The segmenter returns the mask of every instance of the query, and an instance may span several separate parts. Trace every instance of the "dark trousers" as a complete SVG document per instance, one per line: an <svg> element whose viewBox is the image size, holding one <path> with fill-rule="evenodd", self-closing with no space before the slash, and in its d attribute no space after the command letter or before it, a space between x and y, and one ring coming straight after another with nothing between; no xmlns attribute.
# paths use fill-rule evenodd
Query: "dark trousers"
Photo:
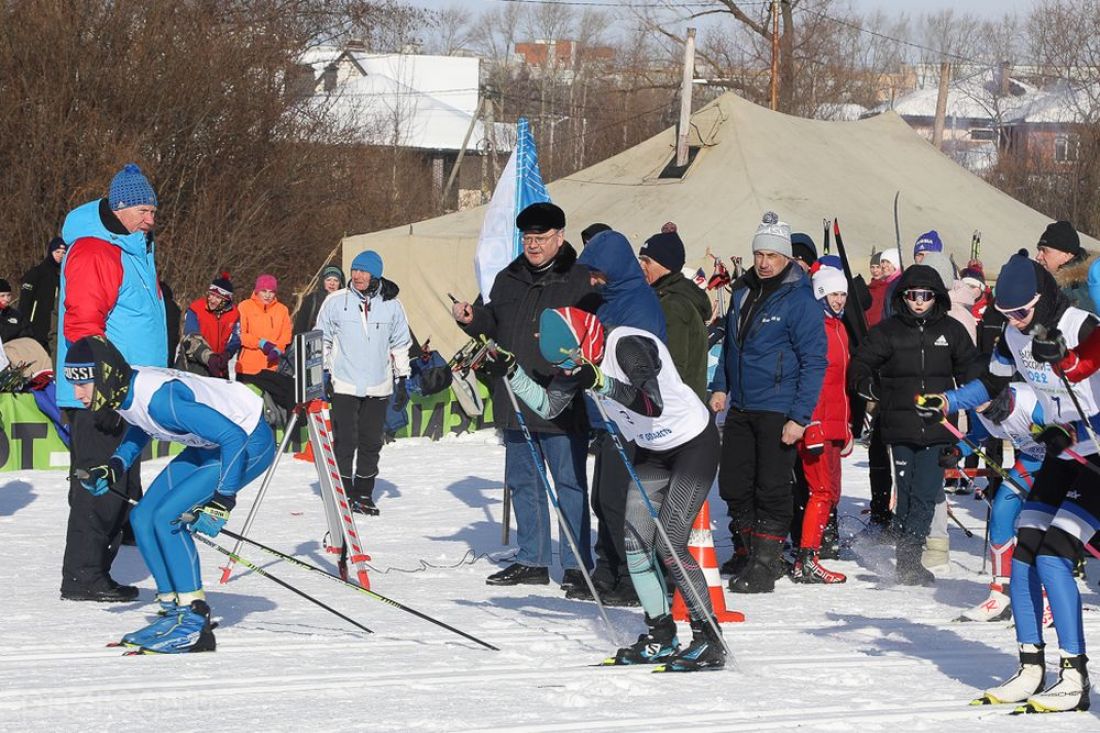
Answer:
<svg viewBox="0 0 1100 733"><path fill-rule="evenodd" d="M94 497L74 478L70 480L69 513L63 562L62 590L67 591L92 590L108 590L112 583L109 572L121 541L122 528L128 517L130 505L111 493ZM94 415L87 409L65 409L65 417L70 427L70 464L73 469L104 465L122 440L126 425L120 418L113 429L105 429L97 424ZM141 499L140 458L115 487L134 499Z"/></svg>
<svg viewBox="0 0 1100 733"><path fill-rule="evenodd" d="M379 456L384 442L383 429L389 397L357 397L352 395L334 394L331 401L331 416L333 427L333 448L339 471L344 480L345 488L351 498L372 498L374 479L378 473Z"/></svg>
<svg viewBox="0 0 1100 733"><path fill-rule="evenodd" d="M889 523L892 517L890 506L893 483L893 469L891 465L888 448L882 439L881 428L881 422L877 414L872 425L871 438L868 450L869 473L871 493L870 518L873 523L885 525Z"/></svg>
<svg viewBox="0 0 1100 733"><path fill-rule="evenodd" d="M625 547L625 514L627 497L632 490L637 491L632 486L633 481L609 435L602 431L598 435L591 496L592 509L598 520L598 528L596 546L596 573L612 584L628 574ZM635 461L636 445L621 438L629 460Z"/></svg>
<svg viewBox="0 0 1100 733"><path fill-rule="evenodd" d="M797 454L794 446L781 443L782 429L787 420L786 415L770 412L746 412L730 408L724 425L719 476L720 497L728 504L731 534L751 529L771 535L786 536L793 516L792 471Z"/></svg>
<svg viewBox="0 0 1100 733"><path fill-rule="evenodd" d="M939 464L939 455L943 445L920 446L905 444L893 444L892 450L897 488L897 502L894 520L896 528L911 544L922 544L928 535L936 504L944 485L944 470Z"/></svg>
<svg viewBox="0 0 1100 733"><path fill-rule="evenodd" d="M276 404L289 412L295 407L294 381L292 377L275 371L264 370L254 374L237 374L237 380L245 384L252 384L269 394Z"/></svg>

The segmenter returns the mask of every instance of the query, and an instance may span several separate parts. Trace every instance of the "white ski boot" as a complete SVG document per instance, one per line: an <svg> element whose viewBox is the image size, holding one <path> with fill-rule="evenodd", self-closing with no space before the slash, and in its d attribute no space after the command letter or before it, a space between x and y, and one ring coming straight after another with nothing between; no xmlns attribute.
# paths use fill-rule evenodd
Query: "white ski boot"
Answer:
<svg viewBox="0 0 1100 733"><path fill-rule="evenodd" d="M985 705L1023 702L1036 695L1043 690L1045 667L1043 645L1021 644L1019 648L1020 666L1016 674L997 687L986 690L981 697L972 701L971 705Z"/></svg>
<svg viewBox="0 0 1100 733"><path fill-rule="evenodd" d="M962 621L990 622L995 621L1006 621L1012 618L1012 612L1010 599L1008 595L1008 578L995 578L990 585L990 591L988 597L981 603L965 611L957 620Z"/></svg>
<svg viewBox="0 0 1100 733"><path fill-rule="evenodd" d="M1059 681L1045 691L1029 696L1025 705L1017 709L1014 713L1034 713L1084 711L1090 708L1090 684L1087 669L1087 656L1083 654L1077 655L1069 655L1062 651Z"/></svg>

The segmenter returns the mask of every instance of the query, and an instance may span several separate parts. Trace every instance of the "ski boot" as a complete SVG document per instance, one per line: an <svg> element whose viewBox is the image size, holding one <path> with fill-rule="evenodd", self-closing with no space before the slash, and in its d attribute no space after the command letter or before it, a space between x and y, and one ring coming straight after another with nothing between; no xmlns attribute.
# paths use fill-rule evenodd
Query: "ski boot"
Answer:
<svg viewBox="0 0 1100 733"><path fill-rule="evenodd" d="M971 705L986 705L1024 702L1043 690L1045 670L1044 645L1019 644L1020 667L1014 675L999 686L986 690L981 697L973 701Z"/></svg>
<svg viewBox="0 0 1100 733"><path fill-rule="evenodd" d="M1008 578L1001 578L997 577L990 585L990 591L986 600L964 612L957 620L965 622L970 621L984 622L1001 621L1009 621L1012 617L1011 603L1008 594L1009 587Z"/></svg>
<svg viewBox="0 0 1100 733"><path fill-rule="evenodd" d="M155 614L155 619L148 625L136 631L125 634L120 641L108 646L118 646L139 647L144 646L146 642L153 640L174 624L174 617L178 612L179 608L176 593L157 594L158 607Z"/></svg>
<svg viewBox="0 0 1100 733"><path fill-rule="evenodd" d="M1038 692L1028 697L1025 705L1017 709L1014 713L1034 713L1084 711L1090 708L1090 683L1087 670L1087 655L1067 655L1064 650L1061 654L1061 664L1058 681L1046 691Z"/></svg>
<svg viewBox="0 0 1100 733"><path fill-rule="evenodd" d="M352 511L367 516L379 516L381 512L370 497L363 497L361 498L355 498L351 500L351 507Z"/></svg>
<svg viewBox="0 0 1100 733"><path fill-rule="evenodd" d="M649 628L647 633L639 635L638 639L633 645L619 649L614 656L605 660L604 665L658 664L671 658L680 649L676 624L669 612L654 619L646 615L646 622Z"/></svg>
<svg viewBox="0 0 1100 733"><path fill-rule="evenodd" d="M720 669L725 666L726 655L716 618L709 621L692 618L690 623L693 633L693 639L690 645L674 654L660 667L655 670L661 672L688 672L709 669ZM716 635L711 622L719 630Z"/></svg>
<svg viewBox="0 0 1100 733"><path fill-rule="evenodd" d="M846 575L826 569L819 562L819 553L810 549L802 549L793 568L791 578L793 582L805 584L836 584L846 582Z"/></svg>
<svg viewBox="0 0 1100 733"><path fill-rule="evenodd" d="M156 637L143 639L141 643L136 645L141 653L179 653L215 651L216 643L210 618L210 609L204 600L195 600L188 606L180 607L176 613L161 620L165 625Z"/></svg>

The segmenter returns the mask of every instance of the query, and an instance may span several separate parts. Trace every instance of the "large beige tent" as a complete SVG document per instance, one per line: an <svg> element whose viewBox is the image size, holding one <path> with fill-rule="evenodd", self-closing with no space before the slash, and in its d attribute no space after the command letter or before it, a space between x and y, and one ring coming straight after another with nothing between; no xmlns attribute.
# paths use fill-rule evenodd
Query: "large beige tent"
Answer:
<svg viewBox="0 0 1100 733"><path fill-rule="evenodd" d="M821 248L822 218L838 217L854 269L865 271L871 250L894 246L893 198L899 190L902 254L908 263L916 236L935 228L958 263L966 263L973 230L982 230L982 256L989 276L1019 247L1031 249L1050 220L977 178L931 147L893 112L856 122L826 122L802 119L767 110L729 93L693 114L690 144L702 147L682 178L658 178L674 154L675 132L672 128L601 163L548 185L550 196L568 215L567 237L580 249L580 230L596 220L608 223L638 245L668 220L675 221L687 248L689 264L704 265L707 248L716 255L750 257L749 241L763 212L773 210L796 231L809 232ZM473 259L484 214L484 206L400 227L346 238L342 246L345 270L357 252L372 248L383 256L386 275L401 285L401 296L416 334L449 355L466 339L451 320L448 293L472 301L477 295Z"/></svg>

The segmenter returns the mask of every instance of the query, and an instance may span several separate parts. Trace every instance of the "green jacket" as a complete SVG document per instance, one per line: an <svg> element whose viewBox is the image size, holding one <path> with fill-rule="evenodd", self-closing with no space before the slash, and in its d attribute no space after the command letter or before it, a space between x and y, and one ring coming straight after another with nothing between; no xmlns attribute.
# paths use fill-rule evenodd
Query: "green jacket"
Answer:
<svg viewBox="0 0 1100 733"><path fill-rule="evenodd" d="M674 363L682 380L705 402L708 349L708 333L706 323L712 314L712 305L706 292L678 271L667 274L651 284L657 294L667 325L667 344Z"/></svg>

